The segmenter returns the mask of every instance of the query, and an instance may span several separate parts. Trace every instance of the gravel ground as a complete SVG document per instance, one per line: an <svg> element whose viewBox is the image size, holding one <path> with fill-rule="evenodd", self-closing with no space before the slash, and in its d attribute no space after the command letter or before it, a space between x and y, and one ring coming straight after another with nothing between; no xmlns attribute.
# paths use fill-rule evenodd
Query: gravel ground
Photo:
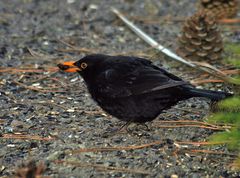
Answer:
<svg viewBox="0 0 240 178"><path fill-rule="evenodd" d="M188 80L199 77L199 73L172 61L151 49L127 28L109 9L112 5L120 10L150 35L162 44L174 50L176 46L176 38L179 33L182 20L196 11L196 0L179 0L175 1L159 0L144 1L140 0L98 0L47 0L43 1L33 0L2 0L0 5L0 67L20 67L39 68L39 72L1 72L0 79L0 135L0 177L12 176L18 166L31 160L42 161L46 168L44 175L55 177L192 177L240 177L240 173L235 172L229 168L233 158L229 153L225 146L201 147L180 143L181 142L204 142L208 136L212 134L214 130L196 127L162 128L167 124L160 121L173 121L182 120L203 121L209 113L209 101L205 99L195 98L180 103L175 107L167 111L151 123L147 123L149 130L142 126L130 125L130 133L123 132L107 138L105 134L111 127L120 127L123 123L107 115L91 100L83 82L77 74L69 74L58 72L40 71L49 67L55 67L58 62L65 60L76 60L88 53L126 54L146 56L153 60L158 65L162 65L166 68L171 68L170 71ZM2 138L7 134L22 134L30 136L33 139L20 139ZM226 86L219 84L203 84L203 88L229 90ZM227 28L224 34L228 41L237 40L236 35ZM190 151L195 149L222 152L227 154L197 153ZM116 147L116 150L96 150L90 148L104 148ZM151 146L133 147L156 142ZM46 139L36 140L33 136L39 136ZM83 152L76 153L70 151L79 149Z"/></svg>

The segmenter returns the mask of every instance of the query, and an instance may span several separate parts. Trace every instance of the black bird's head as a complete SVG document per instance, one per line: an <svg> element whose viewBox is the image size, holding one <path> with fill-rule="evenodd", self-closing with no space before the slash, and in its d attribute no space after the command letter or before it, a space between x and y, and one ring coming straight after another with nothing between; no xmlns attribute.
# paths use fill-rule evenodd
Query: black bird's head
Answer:
<svg viewBox="0 0 240 178"><path fill-rule="evenodd" d="M94 76L100 69L101 64L107 57L107 55L97 54L91 54L93 55L88 55L75 62L71 61L66 62L59 64L58 65L59 69L60 69L66 72L78 72L84 79L86 81L90 78Z"/></svg>

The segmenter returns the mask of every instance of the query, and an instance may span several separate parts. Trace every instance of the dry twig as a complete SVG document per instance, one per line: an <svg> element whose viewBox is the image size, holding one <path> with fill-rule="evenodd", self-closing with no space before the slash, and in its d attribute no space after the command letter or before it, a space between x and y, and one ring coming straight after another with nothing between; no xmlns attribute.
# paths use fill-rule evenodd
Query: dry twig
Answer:
<svg viewBox="0 0 240 178"><path fill-rule="evenodd" d="M50 90L46 89L41 89L36 87L30 86L28 86L22 83L15 80L13 82L18 85L24 88L31 90L40 92L45 93L53 92L54 93L63 93L68 91L60 90L52 90L48 89ZM52 86L51 88L53 88ZM57 88L59 88L58 86Z"/></svg>
<svg viewBox="0 0 240 178"><path fill-rule="evenodd" d="M95 152L93 153L101 152L105 152L120 151L124 150L126 151L131 150L142 149L163 143L163 141L157 141L146 144L138 145L123 146L119 147L109 147L91 148L83 148L75 150L67 151L65 152L68 154L76 154L90 152ZM228 141L220 142L199 142L181 141L176 141L175 144L182 145L182 146L185 145L199 146L212 145L226 144L227 142Z"/></svg>
<svg viewBox="0 0 240 178"><path fill-rule="evenodd" d="M184 150L185 152L190 153L200 153L209 154L222 155L235 156L239 156L237 154L227 153L222 151L218 151L206 150Z"/></svg>
<svg viewBox="0 0 240 178"><path fill-rule="evenodd" d="M159 125L161 126L157 126L155 127L162 128L174 128L189 127L195 127L204 129L217 130L221 131L222 130L226 130L222 128L208 127L210 126L196 125Z"/></svg>
<svg viewBox="0 0 240 178"><path fill-rule="evenodd" d="M95 168L96 170L103 171L119 172L123 172L133 174L138 174L149 175L152 173L144 170L129 169L125 168L121 168L110 166L105 166L97 164L90 164L78 162L73 161L57 160L53 162L56 162L54 163L61 164L65 164L74 166L79 167L91 168Z"/></svg>
<svg viewBox="0 0 240 178"><path fill-rule="evenodd" d="M157 141L155 142L150 143L141 145L135 145L119 147L113 147L97 148L84 148L76 150L71 151L67 151L68 154L76 154L86 152L103 152L114 151L129 150L144 149L142 148L150 147L154 145L157 145L162 143L162 141Z"/></svg>
<svg viewBox="0 0 240 178"><path fill-rule="evenodd" d="M29 68L23 67L25 68L19 68L21 67L18 68L9 67L5 68L0 68L0 73L38 73L51 72L55 72L59 70L57 67L51 67L44 69Z"/></svg>
<svg viewBox="0 0 240 178"><path fill-rule="evenodd" d="M240 19L239 18L233 19L225 19L227 18L219 20L220 23L227 24L231 24L240 23Z"/></svg>
<svg viewBox="0 0 240 178"><path fill-rule="evenodd" d="M160 123L160 125L155 125L156 127L161 128L170 128L187 127L196 127L205 129L216 130L222 130L229 129L232 127L230 126L223 125L225 126L223 126L210 124L205 122L196 121L184 120L181 120L177 121L155 121L155 123ZM171 123L171 125L164 125L164 124L168 123L167 124Z"/></svg>
<svg viewBox="0 0 240 178"><path fill-rule="evenodd" d="M46 141L50 141L55 139L52 137L43 137L34 135L30 135L16 134L2 134L0 137L0 139L17 139L32 140Z"/></svg>
<svg viewBox="0 0 240 178"><path fill-rule="evenodd" d="M223 83L224 81L223 80L215 79L205 79L201 80L195 79L196 80L192 80L190 83L194 85L196 85L206 83Z"/></svg>

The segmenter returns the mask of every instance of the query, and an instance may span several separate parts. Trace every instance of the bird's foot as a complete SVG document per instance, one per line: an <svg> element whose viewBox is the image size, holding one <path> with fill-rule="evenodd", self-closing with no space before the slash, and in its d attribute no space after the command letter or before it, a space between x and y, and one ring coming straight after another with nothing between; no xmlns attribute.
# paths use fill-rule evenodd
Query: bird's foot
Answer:
<svg viewBox="0 0 240 178"><path fill-rule="evenodd" d="M114 136L119 133L124 133L128 132L126 133L139 136L145 135L143 133L143 131L149 132L147 131L151 131L150 130L147 124L143 123L136 123L131 127L129 126L133 123L132 121L128 121L119 128L113 127L109 128L103 133L103 137L106 138Z"/></svg>
<svg viewBox="0 0 240 178"><path fill-rule="evenodd" d="M128 132L139 131L150 131L150 130L147 124L143 123L135 123L135 124L132 128L132 130L129 126L127 129Z"/></svg>
<svg viewBox="0 0 240 178"><path fill-rule="evenodd" d="M143 123L134 123L136 124L132 126L134 127L128 127L127 129L128 133L134 136L141 137L150 135L149 134L149 132L150 130L147 124Z"/></svg>
<svg viewBox="0 0 240 178"><path fill-rule="evenodd" d="M104 138L110 137L115 135L119 133L125 133L126 131L129 132L128 127L132 122L130 121L124 124L119 128L115 127L108 128L103 134Z"/></svg>

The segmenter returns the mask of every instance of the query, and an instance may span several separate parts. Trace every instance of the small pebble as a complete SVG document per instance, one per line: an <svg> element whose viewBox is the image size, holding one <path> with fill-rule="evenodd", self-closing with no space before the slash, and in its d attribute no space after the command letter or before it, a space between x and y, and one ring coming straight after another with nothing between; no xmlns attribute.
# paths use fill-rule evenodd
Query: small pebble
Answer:
<svg viewBox="0 0 240 178"><path fill-rule="evenodd" d="M170 176L172 177L170 178L178 178L178 175L174 174Z"/></svg>

